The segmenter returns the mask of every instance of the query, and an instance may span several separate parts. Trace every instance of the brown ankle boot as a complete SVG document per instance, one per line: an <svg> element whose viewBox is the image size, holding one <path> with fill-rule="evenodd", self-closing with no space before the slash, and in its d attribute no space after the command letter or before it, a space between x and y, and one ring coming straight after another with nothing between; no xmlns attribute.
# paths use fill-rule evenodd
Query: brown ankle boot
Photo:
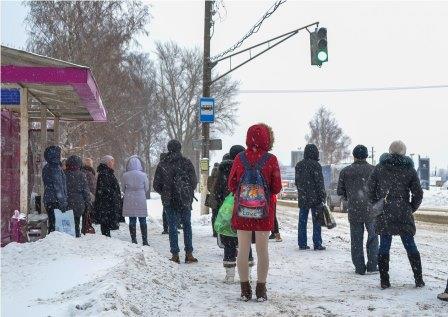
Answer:
<svg viewBox="0 0 448 317"><path fill-rule="evenodd" d="M256 293L257 301L267 301L267 296L266 283L261 283L257 282L256 289Z"/></svg>
<svg viewBox="0 0 448 317"><path fill-rule="evenodd" d="M193 257L192 253L187 253L185 257L185 263L189 264L198 262L198 260L197 259Z"/></svg>
<svg viewBox="0 0 448 317"><path fill-rule="evenodd" d="M178 254L173 254L170 260L170 261L174 262L178 264L180 264L180 260Z"/></svg>
<svg viewBox="0 0 448 317"><path fill-rule="evenodd" d="M245 282L242 282L240 283L241 287L241 299L246 302L252 299L252 291L251 286L249 281Z"/></svg>

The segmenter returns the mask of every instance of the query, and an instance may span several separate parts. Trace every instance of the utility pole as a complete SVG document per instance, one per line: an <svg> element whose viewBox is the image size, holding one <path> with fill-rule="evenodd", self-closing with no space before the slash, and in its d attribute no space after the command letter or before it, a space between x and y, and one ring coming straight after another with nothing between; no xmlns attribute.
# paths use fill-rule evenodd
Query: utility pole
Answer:
<svg viewBox="0 0 448 317"><path fill-rule="evenodd" d="M204 42L203 65L203 90L202 97L210 97L211 75L211 71L212 69L210 59L210 32L212 24L212 15L213 1L205 1L204 28ZM205 202L207 193L207 179L209 175L209 162L207 162L207 168L205 168L205 163L200 164L201 177L200 181L201 201L201 214L208 214L208 207L205 206ZM209 160L209 151L210 129L210 123L202 123L202 159Z"/></svg>

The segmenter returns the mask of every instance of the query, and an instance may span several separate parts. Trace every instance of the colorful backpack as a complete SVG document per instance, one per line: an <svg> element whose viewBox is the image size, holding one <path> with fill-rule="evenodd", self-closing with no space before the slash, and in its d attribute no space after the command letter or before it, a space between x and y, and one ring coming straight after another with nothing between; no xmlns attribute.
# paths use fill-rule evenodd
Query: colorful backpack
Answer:
<svg viewBox="0 0 448 317"><path fill-rule="evenodd" d="M270 191L267 185L267 183L261 171L264 166L270 157L270 153L265 153L254 166L251 166L245 153L241 153L240 156L241 161L244 167L244 173L241 177L236 195L236 200L235 204L237 213L239 217L253 219L263 219L268 216L270 200Z"/></svg>

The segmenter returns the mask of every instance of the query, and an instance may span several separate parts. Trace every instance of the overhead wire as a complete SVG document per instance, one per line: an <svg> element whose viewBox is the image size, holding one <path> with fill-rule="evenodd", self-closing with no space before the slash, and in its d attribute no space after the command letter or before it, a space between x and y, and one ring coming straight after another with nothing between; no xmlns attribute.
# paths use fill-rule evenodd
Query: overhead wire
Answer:
<svg viewBox="0 0 448 317"><path fill-rule="evenodd" d="M211 60L216 60L234 51L242 45L249 37L258 32L261 27L261 26L265 20L269 18L281 5L287 1L288 0L278 0L273 4L257 23L235 44L226 50L212 57Z"/></svg>
<svg viewBox="0 0 448 317"><path fill-rule="evenodd" d="M356 88L346 88L324 89L256 89L240 90L239 93L246 94L286 94L309 93L332 93L355 92L360 92L383 91L410 90L436 89L444 89L448 88L448 85L418 85L414 86L406 86L384 87L378 87Z"/></svg>

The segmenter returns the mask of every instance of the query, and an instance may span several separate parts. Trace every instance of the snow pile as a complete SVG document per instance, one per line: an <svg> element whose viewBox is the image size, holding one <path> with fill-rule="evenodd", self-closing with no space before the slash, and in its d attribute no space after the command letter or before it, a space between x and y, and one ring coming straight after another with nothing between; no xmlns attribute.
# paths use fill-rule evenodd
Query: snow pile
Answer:
<svg viewBox="0 0 448 317"><path fill-rule="evenodd" d="M430 190L424 190L424 195L421 207L428 208L434 207L435 208L448 208L448 190L442 188L432 187L431 186Z"/></svg>
<svg viewBox="0 0 448 317"><path fill-rule="evenodd" d="M44 239L33 243L21 244L13 243L2 249L2 316L106 316L163 315L166 310L174 312L178 309L175 298L182 297L187 289L189 274L179 274L175 267L150 247L144 248L115 239L106 238L100 235L90 235L78 239L56 232ZM20 262L20 269L16 268Z"/></svg>

